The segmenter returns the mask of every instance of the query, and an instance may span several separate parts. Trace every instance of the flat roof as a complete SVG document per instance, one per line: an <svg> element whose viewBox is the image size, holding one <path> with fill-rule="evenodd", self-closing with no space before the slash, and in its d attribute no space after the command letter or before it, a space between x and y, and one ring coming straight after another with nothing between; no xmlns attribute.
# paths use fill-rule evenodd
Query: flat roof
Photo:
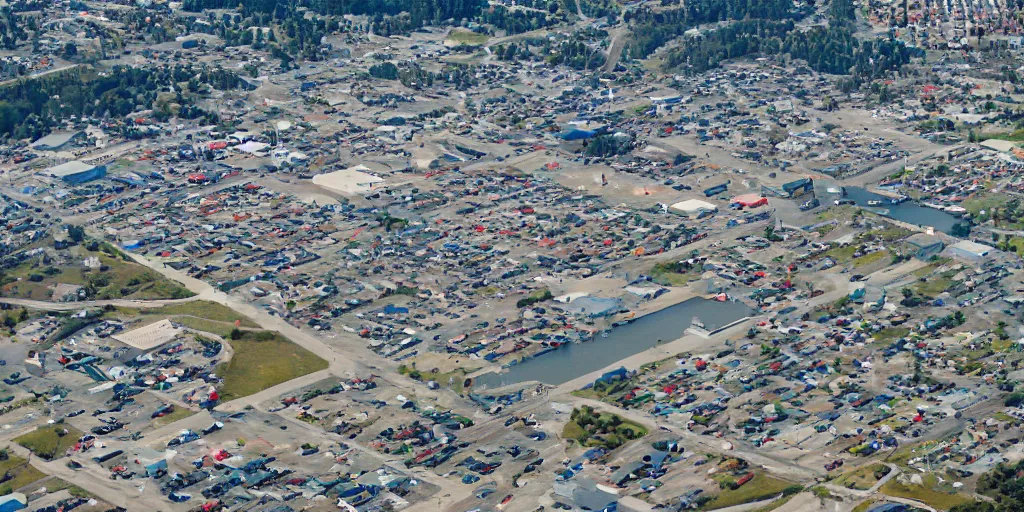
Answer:
<svg viewBox="0 0 1024 512"><path fill-rule="evenodd" d="M30 146L34 148L47 147L58 147L65 144L81 132L77 131L71 132L62 132L49 134L31 143Z"/></svg>
<svg viewBox="0 0 1024 512"><path fill-rule="evenodd" d="M355 167L324 174L317 175L312 178L313 183L322 187L344 193L354 193L359 191L359 189L365 186L384 182L385 180L379 177L362 171L370 169L361 165Z"/></svg>
<svg viewBox="0 0 1024 512"><path fill-rule="evenodd" d="M691 212L706 210L717 211L717 207L715 204L705 201L697 199L688 199L672 204L669 209L680 211Z"/></svg>
<svg viewBox="0 0 1024 512"><path fill-rule="evenodd" d="M50 175L58 177L63 177L89 171L95 168L95 166L78 161L70 161L59 165L47 168L45 172Z"/></svg>
<svg viewBox="0 0 1024 512"><path fill-rule="evenodd" d="M116 340L137 349L147 351L152 350L174 339L177 335L178 331L169 320L165 319L160 321L126 332L116 334L111 336Z"/></svg>
<svg viewBox="0 0 1024 512"><path fill-rule="evenodd" d="M961 250L980 255L984 255L992 252L996 248L986 245L967 240L962 240L951 247Z"/></svg>

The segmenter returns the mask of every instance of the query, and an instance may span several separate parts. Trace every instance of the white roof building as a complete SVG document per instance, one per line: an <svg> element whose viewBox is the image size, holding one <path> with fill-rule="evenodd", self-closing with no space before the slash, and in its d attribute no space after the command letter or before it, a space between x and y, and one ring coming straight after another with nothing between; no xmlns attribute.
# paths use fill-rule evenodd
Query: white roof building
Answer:
<svg viewBox="0 0 1024 512"><path fill-rule="evenodd" d="M693 215L698 215L703 212L717 212L718 208L715 204L705 201L697 199L688 199L672 204L668 209L674 213L690 216Z"/></svg>
<svg viewBox="0 0 1024 512"><path fill-rule="evenodd" d="M330 173L314 176L312 180L314 184L339 193L352 195L366 193L371 191L386 181L382 178L365 172L371 169L361 165L355 167Z"/></svg>

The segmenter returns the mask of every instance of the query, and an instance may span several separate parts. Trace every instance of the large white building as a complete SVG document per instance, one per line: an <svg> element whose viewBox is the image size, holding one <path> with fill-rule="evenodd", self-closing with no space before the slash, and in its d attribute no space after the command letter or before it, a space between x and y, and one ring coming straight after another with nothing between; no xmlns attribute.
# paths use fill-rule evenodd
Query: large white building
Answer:
<svg viewBox="0 0 1024 512"><path fill-rule="evenodd" d="M314 176L312 180L314 184L339 193L353 195L358 194L362 194L370 192L384 183L384 179L366 172L370 168L360 165L352 168Z"/></svg>

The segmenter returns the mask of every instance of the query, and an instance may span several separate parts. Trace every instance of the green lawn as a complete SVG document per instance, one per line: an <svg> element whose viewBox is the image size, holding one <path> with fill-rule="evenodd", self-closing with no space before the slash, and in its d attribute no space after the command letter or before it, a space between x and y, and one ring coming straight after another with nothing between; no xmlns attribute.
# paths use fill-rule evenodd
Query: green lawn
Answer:
<svg viewBox="0 0 1024 512"><path fill-rule="evenodd" d="M63 424L42 426L31 432L14 439L14 442L29 450L35 455L48 461L63 457L68 449L72 448L83 433L69 424ZM65 428L69 433L60 435Z"/></svg>
<svg viewBox="0 0 1024 512"><path fill-rule="evenodd" d="M875 341L879 343L889 343L903 337L908 336L911 330L907 327L898 326L894 327L886 327L873 334Z"/></svg>
<svg viewBox="0 0 1024 512"><path fill-rule="evenodd" d="M221 400L226 401L250 395L279 384L307 374L328 368L327 361L288 340L278 333L268 331L252 332L245 332L241 339L229 341L234 353L230 361L217 367L216 374L224 379L220 390Z"/></svg>
<svg viewBox="0 0 1024 512"><path fill-rule="evenodd" d="M206 319L219 322L232 323L239 321L241 326L253 328L260 327L254 321L228 307L218 303L207 301L193 301L175 304L171 304L152 309L143 310L144 314L171 316L182 315Z"/></svg>
<svg viewBox="0 0 1024 512"><path fill-rule="evenodd" d="M952 286L953 281L947 277L941 275L937 276L933 276L922 282L917 283L911 287L916 293L925 297L933 298L944 292Z"/></svg>
<svg viewBox="0 0 1024 512"><path fill-rule="evenodd" d="M24 459L10 454L7 460L0 461L0 476L8 475L13 477L0 485L0 496L5 496L16 490L45 478L46 475L33 467Z"/></svg>
<svg viewBox="0 0 1024 512"><path fill-rule="evenodd" d="M649 273L653 281L664 286L678 286L676 287L686 286L689 282L700 279L701 269L693 268L686 272L676 272L675 267L675 262L664 262L655 264L652 268Z"/></svg>
<svg viewBox="0 0 1024 512"><path fill-rule="evenodd" d="M752 480L735 490L727 489L722 489L716 497L705 506L706 511L734 506L770 498L780 494L784 490L795 484L769 476L763 473L757 473Z"/></svg>
<svg viewBox="0 0 1024 512"><path fill-rule="evenodd" d="M917 500L925 503L935 508L943 510L947 510L954 506L974 501L966 496L958 494L953 494L933 489L927 486L900 483L895 478L885 483L879 490L882 493L891 496ZM931 480L935 480L933 475L925 475L932 477Z"/></svg>
<svg viewBox="0 0 1024 512"><path fill-rule="evenodd" d="M120 252L107 244L103 244L96 250L89 250L86 246L80 245L68 249L70 255L65 263L60 261L44 263L41 257L31 258L20 265L8 271L0 290L1 296L45 300L55 300L60 298L52 297L52 287L58 284L80 285L87 289L89 298L101 300L125 298L140 299L169 299L190 297L194 294L178 283L165 278L157 272L136 263L123 259ZM86 268L82 262L89 257L97 257L104 268L94 270Z"/></svg>
<svg viewBox="0 0 1024 512"><path fill-rule="evenodd" d="M863 490L869 489L879 481L876 477L876 471L879 475L883 471L887 471L888 467L883 464L870 464L844 474L835 480L834 484L852 489Z"/></svg>
<svg viewBox="0 0 1024 512"><path fill-rule="evenodd" d="M486 43L488 39L487 35L465 30L452 30L448 35L448 39L457 43L477 46Z"/></svg>
<svg viewBox="0 0 1024 512"><path fill-rule="evenodd" d="M889 252L884 250L883 250L870 253L853 260L853 266L857 268L869 265L878 261L883 260L889 257Z"/></svg>
<svg viewBox="0 0 1024 512"><path fill-rule="evenodd" d="M155 419L150 423L150 427L155 429L175 422L191 416L195 413L189 409L175 405L175 410L169 414Z"/></svg>

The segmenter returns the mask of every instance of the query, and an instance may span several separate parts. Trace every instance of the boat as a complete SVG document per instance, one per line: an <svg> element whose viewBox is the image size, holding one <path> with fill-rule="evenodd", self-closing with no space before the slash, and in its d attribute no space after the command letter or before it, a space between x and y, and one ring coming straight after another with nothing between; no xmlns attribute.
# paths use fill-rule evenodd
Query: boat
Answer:
<svg viewBox="0 0 1024 512"><path fill-rule="evenodd" d="M869 200L867 203L868 206L878 206L882 204L882 201L880 200Z"/></svg>
<svg viewBox="0 0 1024 512"><path fill-rule="evenodd" d="M906 195L901 195L899 196L891 199L890 202L892 204L899 204L907 201L911 198L910 197Z"/></svg>
<svg viewBox="0 0 1024 512"><path fill-rule="evenodd" d="M838 194L840 193L840 189L835 187L829 187L825 190L829 193L832 194Z"/></svg>
<svg viewBox="0 0 1024 512"><path fill-rule="evenodd" d="M725 293L718 293L714 298L714 300L720 302L724 302L728 300L728 295Z"/></svg>

